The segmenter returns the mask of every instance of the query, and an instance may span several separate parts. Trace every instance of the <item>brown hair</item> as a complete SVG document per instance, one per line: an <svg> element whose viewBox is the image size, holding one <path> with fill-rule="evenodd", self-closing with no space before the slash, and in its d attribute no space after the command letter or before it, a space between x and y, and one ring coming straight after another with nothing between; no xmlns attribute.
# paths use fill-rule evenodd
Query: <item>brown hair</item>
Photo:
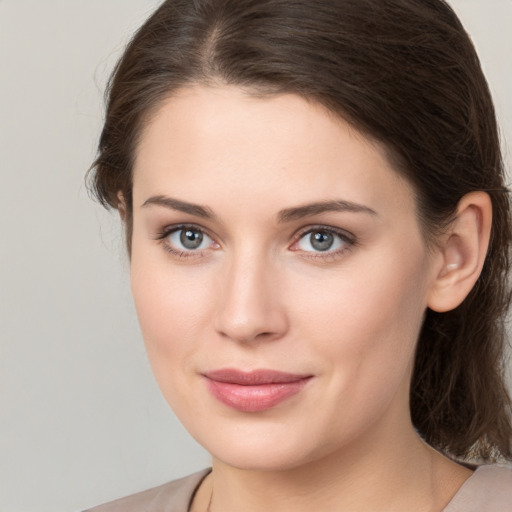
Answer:
<svg viewBox="0 0 512 512"><path fill-rule="evenodd" d="M470 191L481 190L489 193L494 208L490 247L481 276L466 300L455 310L440 314L428 310L418 344L410 398L412 420L419 433L433 446L452 456L488 460L512 456L511 402L504 383L505 316L510 298L508 277L511 236L510 200L505 187L498 132L491 96L472 43L452 9L442 0L171 0L165 1L136 33L114 71L108 86L106 118L91 176L92 190L103 205L118 208L120 192L124 196L128 249L131 241L132 201L132 165L140 132L151 113L178 88L191 84L233 84L258 94L294 93L323 104L365 134L383 143L398 171L408 179L416 191L419 217L428 242L451 220L460 199Z"/></svg>

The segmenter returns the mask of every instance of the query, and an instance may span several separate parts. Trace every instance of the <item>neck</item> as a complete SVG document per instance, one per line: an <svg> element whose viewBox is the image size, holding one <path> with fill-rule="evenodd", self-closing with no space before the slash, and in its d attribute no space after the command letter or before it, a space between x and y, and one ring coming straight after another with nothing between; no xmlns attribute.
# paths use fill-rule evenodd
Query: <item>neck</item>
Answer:
<svg viewBox="0 0 512 512"><path fill-rule="evenodd" d="M269 470L239 469L214 459L212 473L199 493L202 497L192 511L229 512L241 511L254 512L277 510L284 512L304 512L313 510L363 512L408 511L427 512L442 511L460 486L470 476L471 472L440 455L422 441L411 426L400 434L391 437L397 442L384 442L379 435L360 443L352 443L350 447L290 469L274 471Z"/></svg>

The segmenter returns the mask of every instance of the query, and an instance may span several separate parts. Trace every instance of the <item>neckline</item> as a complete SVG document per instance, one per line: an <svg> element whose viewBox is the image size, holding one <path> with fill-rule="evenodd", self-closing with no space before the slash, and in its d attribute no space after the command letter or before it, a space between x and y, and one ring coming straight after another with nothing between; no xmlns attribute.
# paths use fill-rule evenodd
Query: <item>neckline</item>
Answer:
<svg viewBox="0 0 512 512"><path fill-rule="evenodd" d="M450 512L451 507L455 506L456 502L464 498L464 496L473 486L474 481L477 480L479 472L483 466L475 466L467 464L461 464L464 466L469 468L467 469L473 469L473 473L464 481L457 491L452 497L446 506L442 510L441 512Z"/></svg>
<svg viewBox="0 0 512 512"><path fill-rule="evenodd" d="M441 512L451 512L453 507L457 506L457 503L464 499L467 493L471 492L475 487L480 479L481 474L487 470L489 470L500 466L490 465L482 465L478 466L467 464L461 464L473 470L473 472L460 487L455 494ZM212 472L212 468L210 467L196 474L198 479L192 491L188 502L187 511L190 511L194 499L199 488L207 476Z"/></svg>

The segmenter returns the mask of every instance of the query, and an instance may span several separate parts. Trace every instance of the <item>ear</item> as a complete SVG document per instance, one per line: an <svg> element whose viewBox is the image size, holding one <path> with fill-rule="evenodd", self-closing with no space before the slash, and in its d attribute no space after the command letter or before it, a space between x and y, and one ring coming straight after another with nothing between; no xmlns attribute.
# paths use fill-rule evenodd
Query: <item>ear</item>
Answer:
<svg viewBox="0 0 512 512"><path fill-rule="evenodd" d="M492 219L492 203L488 194L481 191L468 193L460 200L457 210L456 216L447 233L442 239L439 251L439 262L433 284L429 292L427 305L431 309L438 312L444 312L452 310L461 304L473 287L477 280L483 267L489 243Z"/></svg>
<svg viewBox="0 0 512 512"><path fill-rule="evenodd" d="M123 193L120 191L117 192L117 197L118 201L117 206L118 211L123 222L126 221L126 213L127 215L126 202Z"/></svg>

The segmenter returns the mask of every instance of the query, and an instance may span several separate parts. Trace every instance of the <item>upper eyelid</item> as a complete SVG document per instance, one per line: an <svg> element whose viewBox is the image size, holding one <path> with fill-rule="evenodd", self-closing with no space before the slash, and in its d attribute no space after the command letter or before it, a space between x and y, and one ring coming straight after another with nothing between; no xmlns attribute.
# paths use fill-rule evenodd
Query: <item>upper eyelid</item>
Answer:
<svg viewBox="0 0 512 512"><path fill-rule="evenodd" d="M311 224L296 230L292 237L291 244L295 243L306 234L313 232L316 230L330 232L348 240L351 244L356 244L357 240L355 235L345 229L323 224ZM170 224L157 231L156 240L161 240L173 233L182 229L190 228L202 232L210 238L216 243L219 243L219 237L212 235L210 231L202 226L201 226L192 222L190 223L186 223Z"/></svg>
<svg viewBox="0 0 512 512"><path fill-rule="evenodd" d="M189 228L195 230L199 231L205 234L213 240L214 238L207 229L201 226L197 225L193 223L182 223L178 224L174 224L168 225L157 231L157 235L158 239L164 238L177 231Z"/></svg>
<svg viewBox="0 0 512 512"><path fill-rule="evenodd" d="M159 244L163 246L166 251L180 258L197 258L204 254L207 249L182 249L174 246L166 240L170 235L182 230L184 230L188 228L197 231L199 231L206 235L213 243L218 244L215 240L206 230L199 226L190 223L186 224L179 224L169 225L160 230L157 234L155 239Z"/></svg>
<svg viewBox="0 0 512 512"><path fill-rule="evenodd" d="M301 252L303 256L311 260L316 260L325 262L330 261L335 261L348 251L350 251L356 248L360 245L357 237L347 230L331 226L321 225L317 225L315 226L308 226L297 232L292 243L288 246L289 250ZM335 250L328 250L324 252L316 251L305 251L293 248L306 234L316 232L322 231L334 234L342 239L345 246Z"/></svg>
<svg viewBox="0 0 512 512"><path fill-rule="evenodd" d="M302 238L306 234L317 231L324 231L335 234L348 239L351 241L355 241L356 238L354 234L344 229L331 226L318 224L304 227L297 231L295 235L295 240Z"/></svg>

